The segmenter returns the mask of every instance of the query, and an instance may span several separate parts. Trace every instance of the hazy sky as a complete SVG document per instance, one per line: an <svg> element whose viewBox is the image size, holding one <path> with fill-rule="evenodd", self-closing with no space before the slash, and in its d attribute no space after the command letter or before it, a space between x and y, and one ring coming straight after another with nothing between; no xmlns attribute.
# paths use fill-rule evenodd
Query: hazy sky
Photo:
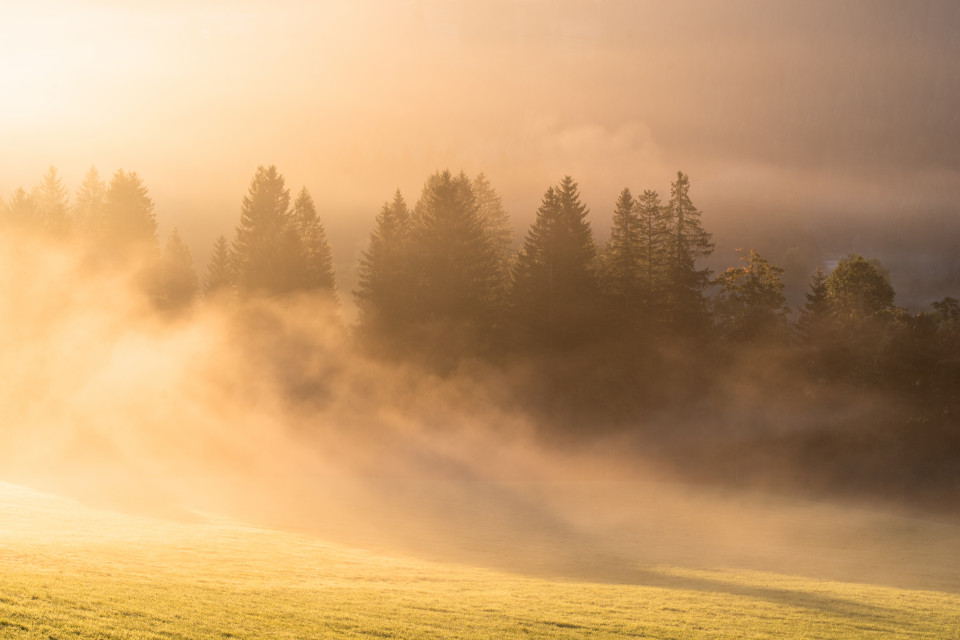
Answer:
<svg viewBox="0 0 960 640"><path fill-rule="evenodd" d="M953 2L638 2L380 0L323 2L164 1L160 2L3 2L0 33L0 196L35 183L50 164L57 165L72 190L91 163L107 176L119 167L140 172L156 201L162 230L180 225L202 260L216 233L233 233L242 195L258 164L276 164L294 189L306 184L320 205L339 262L348 265L363 245L378 206L399 186L412 203L427 175L440 168L487 173L504 198L522 236L545 188L569 172L579 181L600 240L604 241L612 204L620 188L655 188L668 197L669 183L678 168L691 174L693 198L722 248L769 241L776 260L790 241L771 242L775 228L816 237L819 222L844 220L842 239L815 241L821 252L874 249L854 245L874 228L897 235L915 219L946 248L959 246L960 174L960 4Z"/></svg>

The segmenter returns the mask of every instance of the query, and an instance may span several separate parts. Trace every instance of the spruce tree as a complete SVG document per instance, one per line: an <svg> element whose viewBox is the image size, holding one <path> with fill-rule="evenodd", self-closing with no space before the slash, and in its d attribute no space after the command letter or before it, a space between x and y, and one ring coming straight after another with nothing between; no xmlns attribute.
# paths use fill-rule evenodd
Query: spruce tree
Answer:
<svg viewBox="0 0 960 640"><path fill-rule="evenodd" d="M90 237L97 237L102 234L104 223L104 212L106 197L106 184L100 179L98 171L92 165L85 175L81 184L75 195L73 210L74 227L80 232Z"/></svg>
<svg viewBox="0 0 960 640"><path fill-rule="evenodd" d="M176 310L186 307L195 299L198 288L198 279L194 268L192 256L188 246L184 243L175 227L171 232L165 244L160 258L155 293L155 300L158 306L165 309Z"/></svg>
<svg viewBox="0 0 960 640"><path fill-rule="evenodd" d="M428 177L416 206L410 240L410 254L415 277L413 319L421 323L478 328L492 322L498 279L498 259L486 233L470 180L463 172L456 176L445 170Z"/></svg>
<svg viewBox="0 0 960 640"><path fill-rule="evenodd" d="M569 345L583 337L595 310L597 290L594 268L596 250L587 216L588 210L580 201L577 185L570 176L565 176L557 186L548 188L544 195L535 220L528 232L514 268L513 305L521 328L528 334L527 339L557 346Z"/></svg>
<svg viewBox="0 0 960 640"><path fill-rule="evenodd" d="M35 202L42 226L49 235L57 237L63 237L68 233L70 226L67 189L63 185L55 167L51 166L34 192L33 198Z"/></svg>
<svg viewBox="0 0 960 640"><path fill-rule="evenodd" d="M805 294L806 300L798 319L798 329L805 340L811 340L824 331L830 316L830 306L828 297L827 274L819 265L810 279L809 289Z"/></svg>
<svg viewBox="0 0 960 640"><path fill-rule="evenodd" d="M498 295L502 296L506 294L509 284L514 238L514 232L508 215L503 207L502 200L485 175L481 172L473 179L472 184L484 232L497 258L498 268Z"/></svg>
<svg viewBox="0 0 960 640"><path fill-rule="evenodd" d="M361 329L369 334L395 332L406 325L409 319L409 300L413 293L413 282L408 247L411 224L411 217L401 191L397 189L392 201L384 203L376 219L376 226L370 237L368 249L362 254L359 269L359 285L354 294L359 309Z"/></svg>
<svg viewBox="0 0 960 640"><path fill-rule="evenodd" d="M639 233L642 307L649 312L655 312L662 304L665 293L668 287L670 231L668 222L669 218L657 192L652 190L644 190L635 203L639 225Z"/></svg>
<svg viewBox="0 0 960 640"><path fill-rule="evenodd" d="M233 248L238 288L242 294L280 294L298 290L302 281L303 249L293 221L290 209L290 196L282 176L273 165L269 167L259 166L242 201L240 221L237 227Z"/></svg>
<svg viewBox="0 0 960 640"><path fill-rule="evenodd" d="M304 263L303 268L302 288L309 291L321 291L333 296L335 292L335 276L330 246L327 242L324 229L316 211L315 204L307 189L303 186L294 204L293 219L303 252Z"/></svg>
<svg viewBox="0 0 960 640"><path fill-rule="evenodd" d="M5 208L3 219L3 223L8 226L13 227L19 230L30 229L35 229L39 227L40 220L35 198L26 192L22 187L18 187L13 193Z"/></svg>
<svg viewBox="0 0 960 640"><path fill-rule="evenodd" d="M105 195L103 225L101 229L100 239L105 250L116 258L121 260L139 256L143 258L149 257L155 252L157 244L157 224L154 212L154 204L140 178L136 172L126 172L121 169L114 174Z"/></svg>
<svg viewBox="0 0 960 640"><path fill-rule="evenodd" d="M671 185L671 198L667 208L667 216L671 234L668 249L668 275L669 289L667 293L668 319L681 329L696 329L706 321L706 303L703 293L709 282L710 269L696 269L696 260L710 255L713 250L711 235L704 230L700 222L701 213L693 204L689 196L689 177L678 171L677 178Z"/></svg>
<svg viewBox="0 0 960 640"><path fill-rule="evenodd" d="M634 317L641 300L642 266L642 249L640 221L638 215L637 204L628 188L624 188L620 194L615 205L609 241L603 251L600 281L604 293L615 302L616 308L625 320Z"/></svg>
<svg viewBox="0 0 960 640"><path fill-rule="evenodd" d="M220 235L216 240L207 267L207 271L203 281L203 294L209 297L229 290L235 285L235 277L229 245L225 235Z"/></svg>

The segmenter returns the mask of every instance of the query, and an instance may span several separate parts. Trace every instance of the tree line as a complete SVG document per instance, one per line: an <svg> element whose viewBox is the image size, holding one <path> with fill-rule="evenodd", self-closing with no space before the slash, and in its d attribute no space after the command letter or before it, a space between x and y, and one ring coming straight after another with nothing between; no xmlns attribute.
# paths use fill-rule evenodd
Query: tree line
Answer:
<svg viewBox="0 0 960 640"><path fill-rule="evenodd" d="M577 183L568 175L547 190L518 251L514 246L514 232L501 199L487 177L440 171L428 177L415 204L410 208L399 189L381 207L360 262L358 288L352 292L359 310L356 336L384 350L407 347L473 355L498 348L572 349L602 337L677 335L729 342L779 340L796 344L835 341L881 330L887 335L900 324L914 333L955 333L960 316L958 300L947 296L928 311L912 314L897 306L888 273L879 262L855 254L842 259L829 274L821 267L811 275L805 303L793 325L783 292L782 269L754 251L737 250L740 263L714 276L697 261L711 254L715 245L690 197L690 177L678 171L665 202L655 189L636 194L624 187L613 206L609 241L598 246ZM139 174L118 169L107 184L92 167L76 190L72 203L54 166L30 192L18 187L0 206L0 223L6 230L84 242L94 260L113 266L129 265L135 258L152 266L154 279L148 285L160 307L184 308L200 296L278 296L307 293L338 301L332 254L314 200L304 186L294 199L276 166L258 168L242 201L232 240L223 234L216 239L202 278L197 275L189 249L174 228L160 247L153 201Z"/></svg>
<svg viewBox="0 0 960 640"><path fill-rule="evenodd" d="M833 412L810 429L779 432L770 424L749 449L792 461L811 451L805 463L826 477L850 478L852 460L866 455L867 479L898 477L904 484L960 485L960 434L954 421L960 410L960 303L950 296L917 313L896 306L888 272L878 261L854 254L811 274L805 302L794 320L784 298L783 269L753 250L738 250L738 263L715 275L700 263L715 247L690 194L690 177L678 171L667 195L624 188L613 204L609 240L597 243L576 181L568 175L544 191L533 222L518 247L500 196L486 176L440 171L428 177L412 206L398 189L380 208L358 266L359 281L353 294L359 314L352 332L355 345L376 357L413 361L443 374L467 362L486 362L499 371L527 371L502 400L535 415L550 431L585 436L616 429L651 432L664 429L684 443L685 467L693 469L690 441L679 436L729 409L731 388L750 388L754 411L772 422L797 422L797 413ZM340 303L330 246L314 200L304 187L294 197L276 166L260 167L252 178L232 234L218 236L201 278L176 228L160 244L153 202L138 173L119 170L106 181L91 167L71 199L53 167L30 192L20 187L0 203L0 231L14 237L35 237L81 247L87 269L132 269L151 300L164 313L185 313L202 297L235 308L246 299L309 295L335 309ZM724 444L700 437L706 458L722 457ZM853 398L874 397L876 409L852 412ZM322 388L319 380L301 383L301 389ZM724 419L750 421L750 415Z"/></svg>

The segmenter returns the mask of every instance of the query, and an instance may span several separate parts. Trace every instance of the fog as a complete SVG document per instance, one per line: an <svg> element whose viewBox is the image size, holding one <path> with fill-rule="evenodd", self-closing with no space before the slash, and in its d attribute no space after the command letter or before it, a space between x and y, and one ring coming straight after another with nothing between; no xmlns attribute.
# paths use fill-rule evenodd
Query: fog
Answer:
<svg viewBox="0 0 960 640"><path fill-rule="evenodd" d="M635 425L657 436L639 441L630 432L569 438L558 425L544 424L552 398L517 403L515 388L531 385L523 371L467 361L443 376L415 364L371 359L354 348L335 309L310 297L237 301L205 300L181 315L159 314L143 291L137 267L123 273L92 267L81 246L8 235L0 243L4 291L1 309L0 366L12 373L0 393L0 479L71 497L93 507L184 521L223 519L302 532L353 546L542 575L617 582L669 584L671 578L643 569L657 565L746 568L913 587L957 589L955 527L947 510L941 524L839 492L819 502L763 481L764 468L744 463L744 473L759 474L749 482L729 485L698 482L687 472L728 463L720 457L701 456L705 447L774 430L809 428L830 415L796 415L791 426L780 419L794 407L775 408L758 397L764 387L749 384L738 371L758 371L745 363L728 363L730 382L720 387L727 408L701 425L669 436L669 421L705 418L695 411L660 417L661 425ZM848 399L841 411L851 412L878 399ZM677 467L677 448L690 452L686 470ZM791 376L771 363L767 375Z"/></svg>
<svg viewBox="0 0 960 640"><path fill-rule="evenodd" d="M917 309L959 289L957 203L960 199L958 7L951 3L785 3L489 2L222 3L214 2L12 3L0 23L0 195L34 183L52 163L72 191L92 164L107 177L116 167L139 171L156 202L161 238L175 225L183 233L201 270L216 235L232 235L242 195L256 166L276 163L293 189L305 184L314 195L335 256L341 308L308 297L237 302L205 300L181 315L158 314L138 283L145 265L121 273L92 267L82 248L4 232L0 240L0 366L10 374L0 391L0 478L116 509L189 520L223 514L250 523L301 530L353 544L532 572L604 580L634 580L638 565L739 566L899 584L960 588L950 488L924 504L948 524L921 522L889 508L885 490L865 491L877 470L856 467L812 484L806 462L756 445L767 434L803 432L846 421L863 425L899 407L881 393L823 389L788 370L777 351L747 349L710 374L719 380L700 405L641 412L631 430L612 429L619 407L565 414L565 398L521 361L499 366L468 358L442 374L416 363L375 359L356 348L350 332L357 263L380 205L399 187L412 203L425 177L441 166L489 175L522 238L545 188L567 173L579 180L598 242L606 239L616 194L625 186L667 193L678 167L692 176L695 200L718 246L709 263L716 271L732 263L734 246L753 247L785 266L792 304L799 303L810 272L854 250L881 259L890 270L902 305ZM664 361L682 362L689 354L668 344ZM786 399L769 395L772 387L796 390ZM574 379L577 360L556 365ZM816 411L796 399L817 397Z"/></svg>

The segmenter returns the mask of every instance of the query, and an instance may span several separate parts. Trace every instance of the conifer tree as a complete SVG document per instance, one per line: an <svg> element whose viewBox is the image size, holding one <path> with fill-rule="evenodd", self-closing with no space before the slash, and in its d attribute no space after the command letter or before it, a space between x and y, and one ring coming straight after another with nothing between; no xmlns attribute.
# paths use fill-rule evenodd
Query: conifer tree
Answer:
<svg viewBox="0 0 960 640"><path fill-rule="evenodd" d="M645 190L637 199L635 204L639 226L640 261L641 267L641 291L643 307L648 311L653 311L661 306L668 284L667 279L669 271L669 247L670 231L668 222L669 218L657 192L652 190Z"/></svg>
<svg viewBox="0 0 960 640"><path fill-rule="evenodd" d="M81 184L75 195L73 210L74 225L77 230L91 237L97 237L102 234L104 223L104 213L106 197L106 184L100 179L98 171L92 165L85 175Z"/></svg>
<svg viewBox="0 0 960 640"><path fill-rule="evenodd" d="M830 316L830 306L828 298L827 274L819 265L810 279L809 290L805 293L806 301L800 312L798 323L798 328L802 336L807 340L813 339L824 330Z"/></svg>
<svg viewBox="0 0 960 640"><path fill-rule="evenodd" d="M207 296L212 296L231 289L235 284L235 277L229 245L225 235L220 235L216 240L207 267L207 271L203 281L203 293Z"/></svg>
<svg viewBox="0 0 960 640"><path fill-rule="evenodd" d="M39 216L36 205L35 198L26 192L22 187L18 187L13 193L5 208L3 219L4 224L19 229L24 229L37 228L39 224Z"/></svg>
<svg viewBox="0 0 960 640"><path fill-rule="evenodd" d="M428 177L416 206L410 240L410 255L415 276L415 288L413 292L414 320L423 323L482 326L492 321L498 277L498 260L484 227L470 180L463 172L456 176L445 170Z"/></svg>
<svg viewBox="0 0 960 640"><path fill-rule="evenodd" d="M360 313L360 327L369 332L383 333L392 329L396 331L407 324L409 317L409 299L413 291L413 282L408 247L411 225L411 217L401 191L397 189L392 201L384 203L376 219L376 226L371 234L368 248L362 255L359 268L359 287L354 293Z"/></svg>
<svg viewBox="0 0 960 640"><path fill-rule="evenodd" d="M62 181L55 167L51 166L34 192L33 198L35 202L42 226L48 234L57 237L64 237L68 232L70 226L67 189L62 185Z"/></svg>
<svg viewBox="0 0 960 640"><path fill-rule="evenodd" d="M154 212L154 204L140 178L136 172L126 172L121 169L114 174L105 195L103 224L100 237L104 245L104 249L120 259L125 259L137 255L144 256L155 251L157 243L157 224Z"/></svg>
<svg viewBox="0 0 960 640"><path fill-rule="evenodd" d="M510 279L510 271L514 239L514 232L508 215L503 207L502 200L485 175L481 172L473 179L472 184L484 232L497 258L498 268L498 295L502 296L506 294Z"/></svg>
<svg viewBox="0 0 960 640"><path fill-rule="evenodd" d="M640 290L643 276L641 272L642 262L641 232L637 204L628 188L624 188L617 200L614 211L609 241L603 251L600 282L605 294L615 301L618 310L628 318L635 315L641 297Z"/></svg>
<svg viewBox="0 0 960 640"><path fill-rule="evenodd" d="M332 296L335 292L335 276L330 246L327 242L324 229L317 214L314 202L307 189L303 186L294 204L293 222L296 227L303 253L304 264L301 287L306 290L327 292Z"/></svg>
<svg viewBox="0 0 960 640"><path fill-rule="evenodd" d="M157 273L158 281L156 285L155 298L159 307L171 310L177 310L186 307L195 299L198 288L198 279L194 268L192 256L188 246L184 243L175 227L169 235L162 252Z"/></svg>
<svg viewBox="0 0 960 640"><path fill-rule="evenodd" d="M587 216L589 210L581 203L577 185L570 176L565 176L557 186L548 188L544 195L535 220L526 237L514 268L514 285L512 299L518 322L530 335L530 339L561 346L582 337L595 310L597 288L593 266L596 250Z"/></svg>
<svg viewBox="0 0 960 640"><path fill-rule="evenodd" d="M242 201L240 222L237 227L233 248L237 282L240 292L244 294L281 294L297 290L302 282L303 249L290 211L290 194L286 188L284 179L275 166L268 167L259 166Z"/></svg>
<svg viewBox="0 0 960 640"><path fill-rule="evenodd" d="M709 281L710 269L697 269L696 260L711 254L714 246L711 242L711 235L704 230L700 221L701 213L692 203L689 196L689 177L678 171L677 178L671 185L671 198L667 208L667 214L671 235L668 250L668 276L669 288L667 296L669 318L677 327L689 329L694 328L706 321L705 299L703 293Z"/></svg>

